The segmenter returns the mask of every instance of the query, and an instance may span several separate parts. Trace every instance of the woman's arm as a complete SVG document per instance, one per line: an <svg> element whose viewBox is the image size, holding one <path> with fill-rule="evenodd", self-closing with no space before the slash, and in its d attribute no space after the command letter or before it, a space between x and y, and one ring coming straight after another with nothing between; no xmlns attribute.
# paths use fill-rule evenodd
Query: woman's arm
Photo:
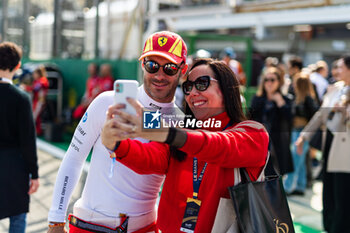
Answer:
<svg viewBox="0 0 350 233"><path fill-rule="evenodd" d="M115 131L114 139L119 139L141 137L162 142L166 141L172 146L178 146L179 150L185 152L189 155L193 155L204 161L226 167L256 167L264 165L267 153L268 145L268 135L263 125L253 121L247 121L239 123L234 127L224 132L215 132L197 131L178 129L164 132L157 131L158 136L153 136L154 132L148 132L141 129L140 120L137 116L133 116L119 110L110 108L108 112L108 117L112 120L114 113L120 116L113 119L116 129L120 130L119 132ZM159 152L157 148L161 148L159 143L155 144L146 145L129 140L122 142L116 151L117 157L122 158L122 157L129 158L134 155L134 159L139 161L137 165L132 165L131 162L126 165L134 169L139 169L145 163L147 167L156 166L162 172L166 170L164 163L170 159L165 159L169 154L168 146L164 150L164 146ZM112 139L106 134L102 133L102 140L103 143L110 148L117 141ZM141 116L141 108L136 108L137 115ZM160 159L153 154L160 154L163 158ZM132 100L129 102L135 105L136 101ZM107 132L109 129L104 127L103 131ZM106 145L106 141L112 141L109 145ZM137 156L143 156L141 161ZM119 121L121 117L125 122ZM124 158L120 161L125 163Z"/></svg>
<svg viewBox="0 0 350 233"><path fill-rule="evenodd" d="M166 174L169 163L170 157L169 146L164 143L155 142L143 143L139 141L130 139L126 139L121 142L118 147L115 151L116 158L122 163L127 166L131 169L140 174Z"/></svg>
<svg viewBox="0 0 350 233"><path fill-rule="evenodd" d="M230 168L243 167L259 167L264 165L265 163L268 150L268 144L269 138L264 126L259 123L252 121L245 121L238 124L234 127L223 132L188 131L187 132L187 139L183 147L178 149L192 156L194 156L201 160L224 167Z"/></svg>
<svg viewBox="0 0 350 233"><path fill-rule="evenodd" d="M268 136L263 126L257 122L249 121L245 121L230 129L224 132L212 132L176 129L177 133L183 134L185 132L187 139L184 144L179 150L206 162L229 168L240 167L260 167L264 165L266 160L268 145ZM115 152L116 156L120 162L127 166L136 172L142 174L149 174L153 173L162 174L166 173L170 157L169 146L163 143L154 142L146 143L142 143L135 140L128 139L122 141Z"/></svg>
<svg viewBox="0 0 350 233"><path fill-rule="evenodd" d="M147 130L143 129L142 120L142 111L143 106L136 100L131 98L127 100L134 107L136 111L136 115L132 115L122 111L126 106L123 104L117 104L113 105L108 108L106 121L103 127L101 134L102 143L110 150L114 150L117 142L130 138L143 138L152 141L164 142L168 136L168 132L169 128L165 128L154 130Z"/></svg>
<svg viewBox="0 0 350 233"><path fill-rule="evenodd" d="M136 110L136 115L132 115L122 111L122 109L126 107L122 104L117 104L109 107L107 113L107 118L101 133L101 137L102 143L110 150L115 152L110 156L115 156L119 161L139 174L165 174L169 163L169 145L160 142L165 141L168 134L168 130L158 130L155 132L143 131L141 122L142 110L142 105L132 98L129 102L133 105ZM136 140L132 140L132 138L142 138L155 141L156 142L143 143Z"/></svg>
<svg viewBox="0 0 350 233"><path fill-rule="evenodd" d="M314 136L318 129L322 124L322 118L323 120L322 113L323 111L324 113L324 109L319 109L313 116L306 126L304 128L297 139L295 143L297 154L301 155L303 152L303 145L305 141L310 141L313 136Z"/></svg>

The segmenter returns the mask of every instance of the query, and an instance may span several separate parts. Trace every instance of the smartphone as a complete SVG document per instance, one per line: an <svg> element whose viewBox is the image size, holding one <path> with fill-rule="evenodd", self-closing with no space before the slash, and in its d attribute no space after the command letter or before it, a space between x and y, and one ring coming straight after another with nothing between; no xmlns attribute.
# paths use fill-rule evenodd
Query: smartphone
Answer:
<svg viewBox="0 0 350 233"><path fill-rule="evenodd" d="M114 83L114 93L115 91L114 97L114 101L117 105L117 103L121 103L126 105L126 108L123 110L126 112L135 115L136 113L135 109L127 102L126 98L129 97L135 99L137 99L138 89L139 84L138 81L134 80L116 80Z"/></svg>

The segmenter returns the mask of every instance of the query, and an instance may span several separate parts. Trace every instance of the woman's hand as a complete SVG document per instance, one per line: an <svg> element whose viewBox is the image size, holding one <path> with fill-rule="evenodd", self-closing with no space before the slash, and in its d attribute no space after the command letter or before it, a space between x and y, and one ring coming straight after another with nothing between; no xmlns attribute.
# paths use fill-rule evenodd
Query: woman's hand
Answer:
<svg viewBox="0 0 350 233"><path fill-rule="evenodd" d="M272 99L275 103L276 101L276 103L279 108L285 105L285 102L282 96L279 92L277 92L272 95Z"/></svg>
<svg viewBox="0 0 350 233"><path fill-rule="evenodd" d="M136 110L136 115L128 114L122 110L126 106L121 104L114 105L109 107L107 114L107 119L101 133L102 142L108 149L113 150L117 141L124 140L130 138L142 138L154 141L164 142L168 135L168 128L161 130L155 130L151 131L143 129L142 120L142 110L143 106L137 101L135 99L129 98L128 101Z"/></svg>
<svg viewBox="0 0 350 233"><path fill-rule="evenodd" d="M295 143L296 149L296 151L298 155L302 155L303 151L303 149L304 141L302 137L298 137L298 138Z"/></svg>
<svg viewBox="0 0 350 233"><path fill-rule="evenodd" d="M127 135L125 131L126 130L121 129L120 126L122 124L128 124L128 120L124 120L124 118L118 117L117 114L119 112L126 107L125 106L124 104L118 104L111 106L108 108L106 121L102 129L101 136L102 143L108 148L108 149L113 150L117 141L120 141L125 139L129 137Z"/></svg>
<svg viewBox="0 0 350 233"><path fill-rule="evenodd" d="M346 116L346 105L345 107L344 103L340 102L341 103L337 102L339 103L335 103L332 109L333 112L339 112L343 114L343 116Z"/></svg>
<svg viewBox="0 0 350 233"><path fill-rule="evenodd" d="M125 112L120 109L111 109L112 113L118 115L117 119L115 123L119 129L123 132L121 137L128 138L137 138L137 137L146 139L154 141L163 142L166 140L168 133L168 128L160 130L158 129L153 130L149 130L143 129L143 123L142 112L143 106L139 102L134 99L128 97L127 101L133 106L136 111L136 115L132 115Z"/></svg>

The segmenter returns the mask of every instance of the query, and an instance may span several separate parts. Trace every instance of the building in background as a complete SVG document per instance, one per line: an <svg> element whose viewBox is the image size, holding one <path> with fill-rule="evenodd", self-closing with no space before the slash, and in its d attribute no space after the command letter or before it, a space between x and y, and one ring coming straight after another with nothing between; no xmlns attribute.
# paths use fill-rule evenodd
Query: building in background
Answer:
<svg viewBox="0 0 350 233"><path fill-rule="evenodd" d="M141 10L142 1L134 0L120 0L116 1L104 1L99 4L98 8L99 12L98 43L99 56L102 58L113 59L135 59L140 55L143 31L141 27L142 21L142 8ZM84 22L85 39L84 44L84 58L95 58L96 28L96 5L85 13Z"/></svg>
<svg viewBox="0 0 350 233"><path fill-rule="evenodd" d="M168 29L184 34L207 34L252 37L254 52L259 53L264 57L275 56L282 60L292 54L296 54L303 57L306 65L322 59L329 63L340 55L350 50L350 0L196 0L88 0L84 1L64 0L50 0L46 1L32 0L3 0L0 6L2 32L7 34L1 38L9 38L17 43L30 47L30 59L40 59L53 57L70 58L92 58L97 56L101 58L112 59L137 59L140 50L142 38L157 30ZM233 47L238 57L244 59L244 52L246 48L244 43L224 41L200 40L195 45L195 49L206 49L215 55L226 47ZM24 26L30 23L30 36L25 36L27 30ZM26 42L23 37L30 39L30 43ZM100 17L96 18L97 7Z"/></svg>

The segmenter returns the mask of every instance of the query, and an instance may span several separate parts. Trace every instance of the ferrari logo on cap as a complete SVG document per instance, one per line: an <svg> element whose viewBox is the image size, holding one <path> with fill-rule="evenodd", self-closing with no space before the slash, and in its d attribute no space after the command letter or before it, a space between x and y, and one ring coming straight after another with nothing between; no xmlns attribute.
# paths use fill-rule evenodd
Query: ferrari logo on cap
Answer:
<svg viewBox="0 0 350 233"><path fill-rule="evenodd" d="M161 47L165 45L167 43L168 39L169 38L163 36L158 38L158 43L160 47L161 45Z"/></svg>

